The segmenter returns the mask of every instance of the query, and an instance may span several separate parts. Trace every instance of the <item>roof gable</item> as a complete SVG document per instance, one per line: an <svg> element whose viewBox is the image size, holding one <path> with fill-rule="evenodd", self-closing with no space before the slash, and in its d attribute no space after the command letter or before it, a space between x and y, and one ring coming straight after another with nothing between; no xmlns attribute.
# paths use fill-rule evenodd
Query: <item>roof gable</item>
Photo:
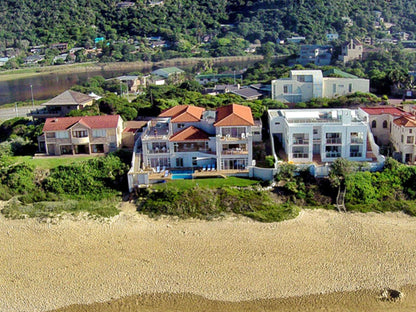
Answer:
<svg viewBox="0 0 416 312"><path fill-rule="evenodd" d="M214 126L253 126L254 122L252 114L250 107L236 104L232 104L230 105L221 107L217 109L217 116Z"/></svg>
<svg viewBox="0 0 416 312"><path fill-rule="evenodd" d="M93 100L93 98L88 95L74 91L70 90L68 90L64 92L55 97L49 101L45 103L42 104L45 105L81 105L85 103L89 102Z"/></svg>
<svg viewBox="0 0 416 312"><path fill-rule="evenodd" d="M175 123L192 122L198 122L201 120L202 114L205 110L204 108L194 106L190 105L179 105L168 109L163 112L158 116L161 117L171 117L171 122Z"/></svg>
<svg viewBox="0 0 416 312"><path fill-rule="evenodd" d="M193 126L190 126L174 134L174 135L168 140L173 142L184 141L205 141L209 140L210 135L204 131Z"/></svg>
<svg viewBox="0 0 416 312"><path fill-rule="evenodd" d="M66 130L70 128L76 124L81 124L86 127L93 129L100 129L117 128L120 117L119 115L104 115L100 116L90 116L74 117L52 118L47 118L43 127L43 131L61 131Z"/></svg>

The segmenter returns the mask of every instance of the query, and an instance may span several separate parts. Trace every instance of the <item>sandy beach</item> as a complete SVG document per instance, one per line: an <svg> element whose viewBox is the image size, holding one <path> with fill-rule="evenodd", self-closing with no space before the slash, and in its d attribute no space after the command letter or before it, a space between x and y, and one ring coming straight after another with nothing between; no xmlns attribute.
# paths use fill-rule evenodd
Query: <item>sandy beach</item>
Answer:
<svg viewBox="0 0 416 312"><path fill-rule="evenodd" d="M297 219L278 223L259 223L245 218L231 217L217 221L179 220L171 218L152 219L136 213L133 205L124 204L120 215L106 221L89 219L73 220L67 218L44 221L34 220L10 220L0 217L0 311L47 311L75 304L87 304L149 294L185 294L208 300L235 302L255 300L264 300L369 289L376 293L387 287L399 289L406 285L416 285L416 219L400 213L374 214L343 214L332 211L318 210L304 210Z"/></svg>

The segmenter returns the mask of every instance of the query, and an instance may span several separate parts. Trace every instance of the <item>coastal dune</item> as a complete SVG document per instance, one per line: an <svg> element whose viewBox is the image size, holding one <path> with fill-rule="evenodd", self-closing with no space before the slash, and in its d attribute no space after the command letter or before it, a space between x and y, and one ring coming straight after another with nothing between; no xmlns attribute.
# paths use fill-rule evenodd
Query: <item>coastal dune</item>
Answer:
<svg viewBox="0 0 416 312"><path fill-rule="evenodd" d="M0 217L0 311L46 311L74 304L82 304L107 301L134 295L159 293L190 294L213 300L237 302L251 300L281 298L366 289L400 288L405 285L416 285L416 219L401 213L370 214L350 213L340 213L322 210L303 210L297 219L276 223L259 223L246 218L230 217L216 221L182 220L166 217L156 220L137 214L132 204L122 204L122 214L107 220L96 220L85 218L72 219L68 217L44 221L34 220L10 220Z"/></svg>

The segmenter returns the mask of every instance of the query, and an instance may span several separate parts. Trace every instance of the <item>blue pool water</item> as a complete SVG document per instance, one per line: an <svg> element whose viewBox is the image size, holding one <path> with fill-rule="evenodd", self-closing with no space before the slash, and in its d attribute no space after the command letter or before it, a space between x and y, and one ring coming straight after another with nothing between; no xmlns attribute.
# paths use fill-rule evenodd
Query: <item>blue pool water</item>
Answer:
<svg viewBox="0 0 416 312"><path fill-rule="evenodd" d="M172 180L179 179L192 179L192 175L193 171L191 170L175 170L171 171L172 174L171 178Z"/></svg>

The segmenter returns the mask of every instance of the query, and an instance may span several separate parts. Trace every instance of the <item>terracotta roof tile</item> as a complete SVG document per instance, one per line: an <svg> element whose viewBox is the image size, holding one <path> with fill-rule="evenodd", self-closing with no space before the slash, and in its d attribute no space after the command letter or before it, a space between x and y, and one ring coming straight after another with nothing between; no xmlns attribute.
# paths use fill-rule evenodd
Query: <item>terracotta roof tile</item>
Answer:
<svg viewBox="0 0 416 312"><path fill-rule="evenodd" d="M100 116L93 116L73 117L51 118L47 118L43 127L43 131L59 131L68 129L77 123L80 123L91 129L101 129L116 128L120 117L119 115L104 115Z"/></svg>
<svg viewBox="0 0 416 312"><path fill-rule="evenodd" d="M217 109L216 121L213 126L253 126L254 122L251 110L251 108L247 106L243 106L238 104L233 104L221 107Z"/></svg>
<svg viewBox="0 0 416 312"><path fill-rule="evenodd" d="M173 142L186 141L205 141L209 140L210 135L204 131L193 126L190 126L174 134L169 140Z"/></svg>
<svg viewBox="0 0 416 312"><path fill-rule="evenodd" d="M416 122L415 118L414 118L407 116L403 116L399 118L398 118L393 121L396 125L404 127L416 127Z"/></svg>
<svg viewBox="0 0 416 312"><path fill-rule="evenodd" d="M380 107L362 107L361 109L370 115L377 115L388 114L396 116L400 116L405 114L406 113L402 110L398 108L390 106L382 106Z"/></svg>
<svg viewBox="0 0 416 312"><path fill-rule="evenodd" d="M179 105L168 109L162 112L159 116L160 117L171 117L171 122L177 123L190 122L199 122L201 119L202 114L205 110L204 108L198 107L191 105Z"/></svg>

